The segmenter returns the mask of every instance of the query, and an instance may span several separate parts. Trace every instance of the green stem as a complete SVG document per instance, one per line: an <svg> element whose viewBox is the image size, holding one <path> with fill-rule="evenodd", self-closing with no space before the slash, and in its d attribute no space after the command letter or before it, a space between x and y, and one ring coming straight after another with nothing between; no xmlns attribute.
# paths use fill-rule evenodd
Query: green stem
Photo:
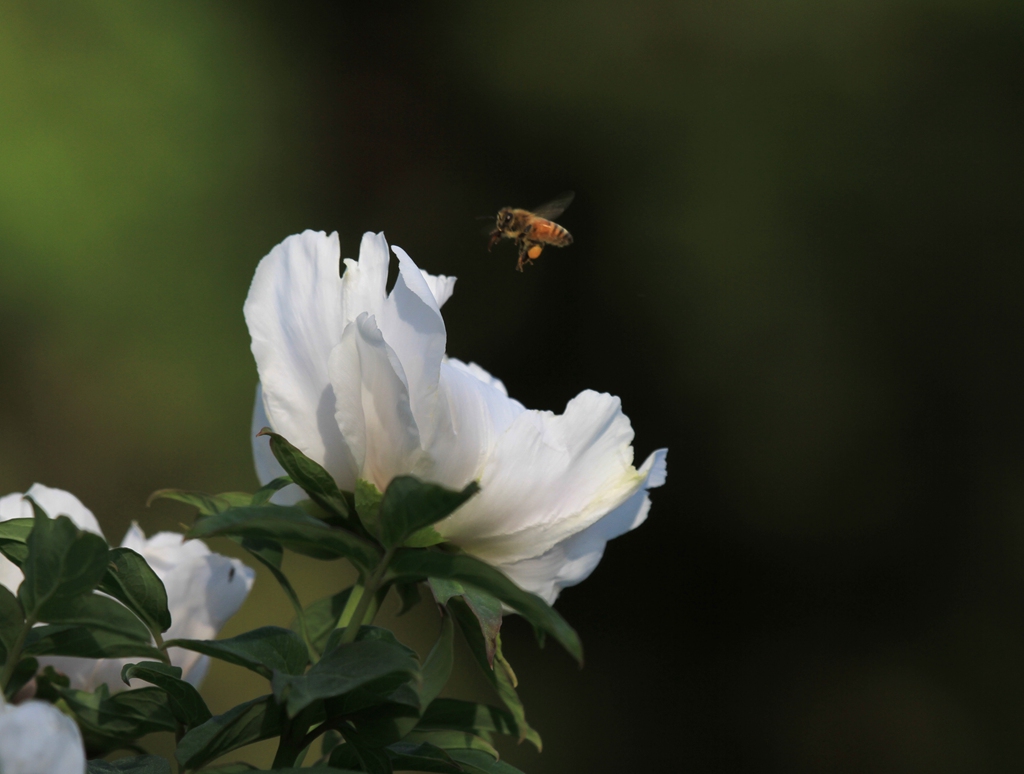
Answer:
<svg viewBox="0 0 1024 774"><path fill-rule="evenodd" d="M316 707L308 707L291 720L285 719L284 728L272 766L273 769L298 767L304 757L309 744L306 738L310 723L310 719L316 711Z"/></svg>
<svg viewBox="0 0 1024 774"><path fill-rule="evenodd" d="M378 591L396 550L396 546L388 549L366 583L361 597L349 623L340 640L339 644L346 644L354 641L361 627L366 622L367 612Z"/></svg>
<svg viewBox="0 0 1024 774"><path fill-rule="evenodd" d="M0 677L0 694L6 696L6 690L20 657L25 641L35 622L34 618L29 617L25 622L23 627L16 640L8 651L7 659Z"/></svg>

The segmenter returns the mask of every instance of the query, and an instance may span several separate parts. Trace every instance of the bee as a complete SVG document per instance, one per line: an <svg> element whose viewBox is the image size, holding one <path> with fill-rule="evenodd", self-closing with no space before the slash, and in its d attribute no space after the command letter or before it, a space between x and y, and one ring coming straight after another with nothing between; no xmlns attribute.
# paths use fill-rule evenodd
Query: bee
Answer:
<svg viewBox="0 0 1024 774"><path fill-rule="evenodd" d="M490 234L488 252L500 240L507 237L514 241L520 251L516 269L522 273L524 265L537 259L546 245L562 247L572 244L573 239L568 230L552 221L567 208L574 198L574 192L569 191L532 211L508 207L502 208L497 215L495 228Z"/></svg>

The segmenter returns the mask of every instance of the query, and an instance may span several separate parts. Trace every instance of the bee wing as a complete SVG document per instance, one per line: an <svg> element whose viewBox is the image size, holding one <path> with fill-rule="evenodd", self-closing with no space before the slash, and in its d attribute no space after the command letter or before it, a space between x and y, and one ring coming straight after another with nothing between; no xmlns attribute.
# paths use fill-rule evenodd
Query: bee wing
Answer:
<svg viewBox="0 0 1024 774"><path fill-rule="evenodd" d="M565 191L554 199L534 209L533 212L536 216L550 220L553 220L563 213L571 203L575 196L574 191Z"/></svg>

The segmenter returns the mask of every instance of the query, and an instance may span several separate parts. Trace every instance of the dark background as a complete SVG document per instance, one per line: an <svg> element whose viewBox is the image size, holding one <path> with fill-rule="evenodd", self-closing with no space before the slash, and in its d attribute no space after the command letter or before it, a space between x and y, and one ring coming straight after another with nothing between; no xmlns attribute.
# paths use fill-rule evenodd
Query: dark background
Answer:
<svg viewBox="0 0 1024 774"><path fill-rule="evenodd" d="M115 543L132 518L150 532L188 520L186 509L143 505L149 492L166 485L215 491L255 487L247 438L256 374L240 309L257 261L284 237L306 228L340 231L344 256L355 256L363 230L382 230L427 270L460 278L445 311L451 355L486 366L528 407L559 410L584 387L619 394L635 428L637 459L668 445L670 475L642 529L611 543L598 571L557 603L588 646L582 673L554 646L538 652L521 620L506 623L507 649L546 752L504 747L510 760L530 772L1007 772L1024 763L1024 382L1018 365L1024 333L1024 4L983 0L792 2L335 3L0 3L0 492L23 491L35 481L72 490L94 510ZM577 239L518 275L510 245L488 254L475 216L539 203L570 187L578 196L561 221ZM289 619L281 594L265 575L226 633ZM259 680L218 664L203 689L216 712L260 691ZM333 565L291 562L307 601L336 588L347 576ZM425 608L402 630L422 648L433 625Z"/></svg>

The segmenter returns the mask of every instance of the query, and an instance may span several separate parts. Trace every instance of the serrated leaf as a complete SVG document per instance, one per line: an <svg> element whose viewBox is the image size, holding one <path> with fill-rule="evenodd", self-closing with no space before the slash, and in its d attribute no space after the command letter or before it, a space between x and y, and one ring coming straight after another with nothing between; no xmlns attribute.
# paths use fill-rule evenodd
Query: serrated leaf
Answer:
<svg viewBox="0 0 1024 774"><path fill-rule="evenodd" d="M399 546L417 531L434 524L452 513L480 490L478 484L472 482L461 491L452 490L420 480L413 476L396 476L389 484L380 503L379 520L380 540L386 548Z"/></svg>
<svg viewBox="0 0 1024 774"><path fill-rule="evenodd" d="M496 759L486 752L474 749L450 749L447 753L469 774L523 774L522 771L502 761Z"/></svg>
<svg viewBox="0 0 1024 774"><path fill-rule="evenodd" d="M99 586L99 590L119 600L154 630L164 633L171 625L171 616L169 611L166 590L163 583L141 555L129 548L119 547L110 550L108 554L108 566Z"/></svg>
<svg viewBox="0 0 1024 774"><path fill-rule="evenodd" d="M351 519L347 500L338 488L332 476L320 465L306 456L282 436L265 427L258 435L269 436L271 451L294 483L304 490L314 502L345 521Z"/></svg>
<svg viewBox="0 0 1024 774"><path fill-rule="evenodd" d="M111 632L146 645L151 644L151 634L145 625L125 606L111 598L95 594L91 594L73 598L60 598L48 601L37 614L38 619L47 623L78 626L84 627L92 631L104 631Z"/></svg>
<svg viewBox="0 0 1024 774"><path fill-rule="evenodd" d="M29 518L19 518L0 522L0 552L13 563L20 568L28 553L26 542L35 521Z"/></svg>
<svg viewBox="0 0 1024 774"><path fill-rule="evenodd" d="M89 593L97 586L106 570L108 547L103 537L79 529L66 515L51 519L37 509L32 531L27 538L28 555L22 567L25 578L18 590L18 596L27 617L34 619L45 605Z"/></svg>
<svg viewBox="0 0 1024 774"><path fill-rule="evenodd" d="M65 703L73 712L80 725L101 735L127 741L137 739L146 734L162 731L175 731L178 727L176 721L168 706L166 694L158 688L148 687L125 691L111 695L105 683L92 693L70 689L60 689L60 694Z"/></svg>
<svg viewBox="0 0 1024 774"><path fill-rule="evenodd" d="M189 532L188 537L201 538L221 535L275 541L296 552L320 559L348 558L359 568L366 571L376 566L380 558L380 551L369 541L341 528L332 527L308 514L297 506L266 505L230 509L221 513L200 518Z"/></svg>
<svg viewBox="0 0 1024 774"><path fill-rule="evenodd" d="M381 640L357 640L356 642L339 645L326 651L320 661L313 665L306 674L300 675L275 672L272 681L274 694L278 701L286 704L289 717L293 717L315 701L339 697L359 689L364 695L368 692L378 695L383 703L394 689L406 681L419 678L419 664L406 648Z"/></svg>
<svg viewBox="0 0 1024 774"><path fill-rule="evenodd" d="M160 660L166 657L161 651L124 633L71 625L57 624L34 627L29 633L23 652L27 655L49 655L72 656L86 658L109 658L138 657Z"/></svg>
<svg viewBox="0 0 1024 774"><path fill-rule="evenodd" d="M167 693L168 707L176 718L187 730L208 721L212 716L207 706L194 686L181 679L182 669L159 662L143 662L135 664L128 664L122 669L121 676L123 681L130 686L130 679L137 678L148 682Z"/></svg>
<svg viewBox="0 0 1024 774"><path fill-rule="evenodd" d="M582 666L583 658L582 645L577 634L559 614L539 597L520 588L501 572L482 561L468 555L418 549L398 549L390 565L388 577L393 580L424 580L430 578L458 581L464 585L475 587L493 596L521 614L539 630L551 634Z"/></svg>
<svg viewBox="0 0 1024 774"><path fill-rule="evenodd" d="M141 755L132 757L123 758L110 762L103 760L92 760L88 762L87 774L171 774L170 762L162 757L154 755Z"/></svg>
<svg viewBox="0 0 1024 774"><path fill-rule="evenodd" d="M175 756L183 768L193 769L241 747L262 740L280 736L284 730L284 714L271 695L266 695L241 704L221 715L216 716L185 734L177 745Z"/></svg>
<svg viewBox="0 0 1024 774"><path fill-rule="evenodd" d="M247 668L269 679L277 672L294 675L301 675L309 661L308 651L300 636L291 630L275 626L264 626L229 639L217 640L198 640L176 639L168 641L165 645L180 647Z"/></svg>

